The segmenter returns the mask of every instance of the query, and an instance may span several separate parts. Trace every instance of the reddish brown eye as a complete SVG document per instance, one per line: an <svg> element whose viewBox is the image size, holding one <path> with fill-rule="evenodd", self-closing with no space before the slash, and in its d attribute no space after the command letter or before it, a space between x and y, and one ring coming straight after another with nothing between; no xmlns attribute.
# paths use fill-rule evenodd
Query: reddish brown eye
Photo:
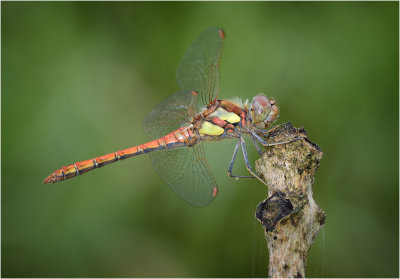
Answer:
<svg viewBox="0 0 400 279"><path fill-rule="evenodd" d="M254 98L254 102L257 102L260 106L264 107L270 105L270 102L268 98L262 95L258 95Z"/></svg>
<svg viewBox="0 0 400 279"><path fill-rule="evenodd" d="M265 121L269 114L271 110L271 104L268 98L262 95L258 95L253 99L252 106L252 111L253 123L257 123Z"/></svg>

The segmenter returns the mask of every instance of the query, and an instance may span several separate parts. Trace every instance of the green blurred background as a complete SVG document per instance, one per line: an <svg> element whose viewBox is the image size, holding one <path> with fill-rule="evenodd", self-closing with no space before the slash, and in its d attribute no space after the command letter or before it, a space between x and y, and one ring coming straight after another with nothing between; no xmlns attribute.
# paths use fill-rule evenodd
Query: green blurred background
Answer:
<svg viewBox="0 0 400 279"><path fill-rule="evenodd" d="M226 173L235 142L208 143L206 150L220 188L218 199L205 208L194 208L179 199L154 172L148 157L140 156L59 184L45 186L41 181L54 170L63 165L101 155L145 142L141 122L153 106L178 89L174 73L181 57L193 39L209 26L220 26L226 30L226 42L221 64L221 98L250 98L260 91L276 98L281 111L278 123L290 121L297 127L304 126L310 139L322 148L324 156L314 184L314 198L327 214L326 225L310 250L306 276L311 277L399 277L398 149L399 131L398 115L399 7L398 2L309 2L303 3L281 2L171 2L167 3L147 2L35 2L2 2L2 96L1 101L2 131L2 215L2 273L5 277L266 277L268 256L261 225L253 219L256 205L267 196L267 188L255 181L236 181L227 177ZM235 165L236 172L246 174L244 164ZM250 158L253 163L259 156L251 147Z"/></svg>

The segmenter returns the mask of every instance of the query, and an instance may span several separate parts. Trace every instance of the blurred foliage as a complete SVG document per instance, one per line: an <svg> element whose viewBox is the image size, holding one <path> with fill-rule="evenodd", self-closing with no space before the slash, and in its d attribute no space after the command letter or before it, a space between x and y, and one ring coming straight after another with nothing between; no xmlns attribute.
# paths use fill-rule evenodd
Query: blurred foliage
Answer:
<svg viewBox="0 0 400 279"><path fill-rule="evenodd" d="M267 196L267 188L255 181L236 181L225 176L232 155L234 142L209 143L206 151L220 188L218 199L205 208L194 208L179 199L155 174L147 157L140 156L56 185L43 185L42 180L54 170L64 165L146 142L140 123L153 106L178 89L175 77L176 66L191 41L211 25L225 28L227 38L221 64L221 98L250 98L260 91L276 98L281 111L278 123L290 121L297 127L304 126L310 138L322 148L324 156L314 184L314 197L327 214L327 223L311 248L308 260L307 277L398 277L399 264L398 159L399 124L398 119L399 3L395 2L55 2L2 2L1 26L2 46L1 120L2 126L2 205L2 277L266 277L268 255L261 227L254 219L255 206ZM237 173L246 173L243 162L234 167ZM250 155L253 162L259 157L252 148Z"/></svg>

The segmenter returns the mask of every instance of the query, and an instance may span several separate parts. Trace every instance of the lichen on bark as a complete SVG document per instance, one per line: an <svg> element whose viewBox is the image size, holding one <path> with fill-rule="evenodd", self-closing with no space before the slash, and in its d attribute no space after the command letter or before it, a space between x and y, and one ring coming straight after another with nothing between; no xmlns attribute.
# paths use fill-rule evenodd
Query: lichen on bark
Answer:
<svg viewBox="0 0 400 279"><path fill-rule="evenodd" d="M272 278L280 277L293 278L304 277L308 252L312 244L325 222L326 216L314 200L312 194L312 185L314 181L314 176L322 156L322 152L317 145L309 141L303 128L294 128L289 121L270 130L266 139L270 143L292 141L286 144L265 147L262 157L256 161L256 171L259 176L264 179L269 187L268 198L259 204L256 211L256 218L264 225L264 233L268 244L269 256L269 267L268 276Z"/></svg>

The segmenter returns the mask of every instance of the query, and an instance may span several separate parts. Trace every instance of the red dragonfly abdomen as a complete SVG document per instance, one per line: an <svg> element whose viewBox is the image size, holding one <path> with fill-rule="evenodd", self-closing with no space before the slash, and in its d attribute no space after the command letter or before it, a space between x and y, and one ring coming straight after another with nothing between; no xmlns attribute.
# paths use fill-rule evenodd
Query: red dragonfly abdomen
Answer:
<svg viewBox="0 0 400 279"><path fill-rule="evenodd" d="M166 149L170 149L193 145L197 142L197 137L191 128L181 128L159 139L136 146L91 159L74 163L63 167L55 171L44 180L44 183L55 183L59 181L66 180L76 176L87 172L124 159L138 155L148 153L154 151Z"/></svg>

